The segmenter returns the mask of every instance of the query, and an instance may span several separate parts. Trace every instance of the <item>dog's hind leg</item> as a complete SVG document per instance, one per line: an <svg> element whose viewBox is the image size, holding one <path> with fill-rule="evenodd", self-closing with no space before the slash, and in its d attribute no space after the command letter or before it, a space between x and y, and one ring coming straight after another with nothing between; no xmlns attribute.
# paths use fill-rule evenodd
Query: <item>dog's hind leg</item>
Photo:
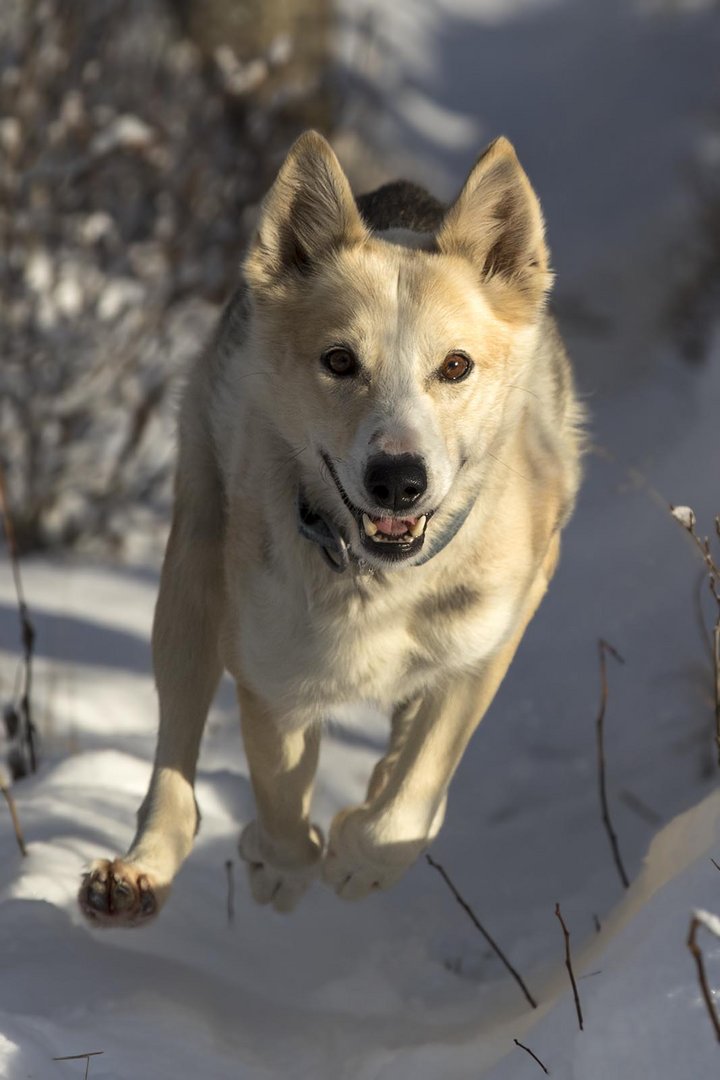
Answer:
<svg viewBox="0 0 720 1080"><path fill-rule="evenodd" d="M189 465L181 459L172 528L165 558L153 631L153 659L159 698L159 737L150 788L139 811L137 833L126 856L113 860L97 860L83 879L79 895L80 908L94 925L127 926L143 923L161 908L177 871L190 850L199 823L193 788L200 741L209 707L221 674L219 638L223 604L222 513L221 492L208 445L194 446ZM205 463L199 459L202 451L209 455Z"/></svg>
<svg viewBox="0 0 720 1080"><path fill-rule="evenodd" d="M278 911L287 912L293 909L313 879L319 875L323 841L320 831L310 823L309 816L313 783L319 756L320 730L318 726L285 730L268 707L253 694L239 686L238 691L244 742L259 817L246 826L240 838L240 853L247 865L250 886L254 899L261 904L271 903Z"/></svg>

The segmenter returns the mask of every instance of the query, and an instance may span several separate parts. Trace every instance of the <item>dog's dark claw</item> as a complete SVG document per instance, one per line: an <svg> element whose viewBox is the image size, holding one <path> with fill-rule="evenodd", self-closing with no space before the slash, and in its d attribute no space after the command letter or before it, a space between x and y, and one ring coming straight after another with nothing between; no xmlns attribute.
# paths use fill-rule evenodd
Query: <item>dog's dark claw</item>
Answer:
<svg viewBox="0 0 720 1080"><path fill-rule="evenodd" d="M155 889L146 875L138 873L119 859L112 862L102 862L84 876L78 898L81 909L87 918L96 924L111 926L132 926L145 921L157 912L158 900Z"/></svg>
<svg viewBox="0 0 720 1080"><path fill-rule="evenodd" d="M84 897L87 905L94 911L105 913L109 911L109 894L104 883L99 881L86 882Z"/></svg>

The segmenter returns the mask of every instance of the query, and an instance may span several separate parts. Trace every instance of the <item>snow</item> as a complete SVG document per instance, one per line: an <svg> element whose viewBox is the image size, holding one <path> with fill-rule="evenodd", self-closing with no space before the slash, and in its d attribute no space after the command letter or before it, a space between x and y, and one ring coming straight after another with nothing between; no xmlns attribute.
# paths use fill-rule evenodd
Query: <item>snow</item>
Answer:
<svg viewBox="0 0 720 1080"><path fill-rule="evenodd" d="M237 858L237 836L254 811L231 685L223 683L208 723L197 780L202 830L160 919L144 930L96 934L83 924L74 902L80 873L90 859L124 850L150 773L156 712L148 646L158 567L44 557L23 564L26 593L38 632L33 701L43 737L41 770L13 787L30 854L22 860L0 802L0 1075L14 1080L84 1076L85 1061L52 1062L54 1057L102 1050L88 1066L91 1080L247 1077L251 1080L523 1080L543 1073L513 1039L529 1045L557 1079L606 1080L608 1076L698 1080L718 1071L718 1049L685 940L694 910L720 911L720 800L712 754L712 672L698 628L695 595L703 564L669 504L693 507L698 534L710 533L718 509L720 338L704 366L683 365L661 331L668 254L688 225L691 208L682 168L706 144L702 126L714 104L719 18L707 5L661 5L529 0L447 0L426 6L398 0L375 17L377 56L365 73L387 106L383 115L354 113L380 143L390 140L386 165L412 160L442 195L453 190L483 140L507 130L544 198L569 340L593 419L586 483L565 540L559 573L454 781L446 824L432 851L541 1001L533 1012L435 872L422 860L395 889L351 905L316 884L289 918L253 905ZM368 711L344 717L325 736L313 816L324 829L337 810L358 800L387 735L385 718ZM622 666L609 659L606 752L611 813L633 886L623 893L600 819L594 739L600 692L596 639L607 639L626 659ZM0 565L0 691L8 698L16 675L18 631L11 574ZM556 902L568 923L586 1024L579 1032L566 971ZM711 985L720 986L720 942L704 929L699 934ZM235 918L228 921L226 860L232 860ZM372 4L346 8L359 35Z"/></svg>

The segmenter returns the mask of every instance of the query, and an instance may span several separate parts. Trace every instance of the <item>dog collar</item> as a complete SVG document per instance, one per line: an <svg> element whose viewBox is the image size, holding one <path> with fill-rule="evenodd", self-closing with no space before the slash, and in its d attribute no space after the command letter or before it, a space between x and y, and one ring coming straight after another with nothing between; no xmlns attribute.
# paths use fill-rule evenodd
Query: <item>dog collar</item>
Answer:
<svg viewBox="0 0 720 1080"><path fill-rule="evenodd" d="M319 512L310 508L301 490L298 497L297 511L298 515L298 530L302 536L318 545L325 560L330 569L339 574L345 572L349 566L350 558L354 557L340 529L328 518Z"/></svg>
<svg viewBox="0 0 720 1080"><path fill-rule="evenodd" d="M442 551L457 534L469 515L475 503L474 498L453 515L439 535L430 546L426 553L413 565L418 566L423 565Z"/></svg>
<svg viewBox="0 0 720 1080"><path fill-rule="evenodd" d="M298 523L298 530L303 537L318 545L327 564L333 572L340 574L348 570L351 560L361 566L363 564L353 553L341 529L329 518L317 510L312 509L300 490L297 503ZM443 550L457 534L472 510L475 500L472 499L452 517L424 555L412 565L421 567Z"/></svg>

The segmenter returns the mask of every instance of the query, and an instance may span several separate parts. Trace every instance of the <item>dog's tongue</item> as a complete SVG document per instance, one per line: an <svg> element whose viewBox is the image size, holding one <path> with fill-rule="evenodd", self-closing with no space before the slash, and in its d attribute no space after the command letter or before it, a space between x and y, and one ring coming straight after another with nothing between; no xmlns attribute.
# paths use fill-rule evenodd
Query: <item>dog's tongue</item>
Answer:
<svg viewBox="0 0 720 1080"><path fill-rule="evenodd" d="M381 517L372 519L379 532L391 536L400 536L407 532L411 526L415 524L416 518L401 519L393 518L383 518Z"/></svg>

